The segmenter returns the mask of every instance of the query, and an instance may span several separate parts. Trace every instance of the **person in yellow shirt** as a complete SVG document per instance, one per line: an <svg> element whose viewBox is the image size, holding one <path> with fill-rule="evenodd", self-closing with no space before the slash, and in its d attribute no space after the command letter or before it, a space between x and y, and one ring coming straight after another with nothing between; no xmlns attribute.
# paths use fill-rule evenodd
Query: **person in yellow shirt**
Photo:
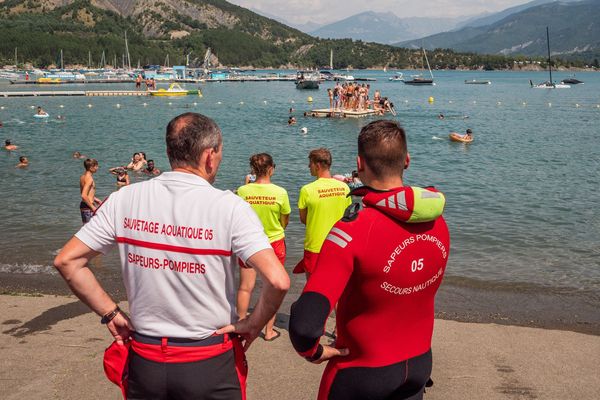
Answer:
<svg viewBox="0 0 600 400"><path fill-rule="evenodd" d="M306 229L304 245L304 256L292 271L296 273L306 272L307 279L314 270L321 247L326 237L333 226L343 216L345 209L353 202L348 195L350 191L348 185L333 178L330 172L332 157L330 151L325 148L320 148L311 151L308 156L311 175L317 177L315 181L306 185L301 188L298 203L301 222L306 225Z"/></svg>
<svg viewBox="0 0 600 400"><path fill-rule="evenodd" d="M285 235L284 231L288 223L291 210L287 190L270 182L275 169L275 164L272 157L266 153L254 154L250 159L250 165L252 173L256 178L254 182L248 183L238 188L236 194L250 204L263 224L264 230L280 262L284 266L286 255ZM237 312L240 319L246 318L252 293L256 279L256 271L240 262L240 283L237 298ZM280 336L280 332L274 329L275 315L266 325L264 336L264 340L272 341Z"/></svg>

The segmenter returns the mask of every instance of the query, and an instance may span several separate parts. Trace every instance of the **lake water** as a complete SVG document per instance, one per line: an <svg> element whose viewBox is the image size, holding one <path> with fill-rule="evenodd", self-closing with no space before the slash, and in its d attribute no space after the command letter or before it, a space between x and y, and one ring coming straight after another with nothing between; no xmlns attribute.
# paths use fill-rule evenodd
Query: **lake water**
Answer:
<svg viewBox="0 0 600 400"><path fill-rule="evenodd" d="M487 72L436 72L436 87L414 87L386 80L392 74L374 71L353 71L354 76L378 78L370 85L394 101L399 120L407 130L411 163L404 180L409 185L434 185L447 195L446 217L451 231L451 251L446 280L474 286L488 285L576 294L600 305L600 224L598 195L600 187L600 73L577 73L586 84L562 90L530 89L529 78L538 83L546 79L545 73ZM333 173L348 173L355 167L356 141L359 130L369 119L304 119L302 113L311 109L329 107L324 84L319 91L300 91L290 82L263 83L209 83L201 85L204 97L163 98L129 97L99 98L72 97L40 98L0 98L0 139L10 138L21 147L17 152L0 154L0 273L52 274L51 262L55 253L80 226L78 178L82 172L82 161L70 158L74 150L98 159L101 168L96 177L99 198L116 189L115 180L107 168L127 163L133 152L143 151L163 170L169 169L163 140L167 121L182 112L197 111L215 119L224 133L224 156L216 187L235 190L248 170L248 157L257 152L270 152L278 165L273 181L287 189L294 206L301 186L312 181L307 166L308 150L324 146L333 150ZM287 232L289 255L286 267L290 271L301 255L304 230L294 208ZM467 145L447 141L449 131L464 132L468 127L474 130L475 143ZM102 274L115 275L119 265L114 255L106 258ZM40 105L52 115L48 121L35 121L33 106ZM32 166L23 170L14 168L19 155L28 155ZM299 124L291 127L286 124L289 107L293 107ZM465 79L490 79L492 85L464 85ZM131 85L89 86L85 89L132 89ZM0 90L30 90L34 88L0 84ZM80 85L67 86L54 90L84 90ZM59 114L66 117L64 123L53 118ZM300 127L308 127L308 135L300 134ZM559 72L554 75L559 80L568 76ZM312 106L306 102L309 95L315 99ZM145 178L131 174L134 182ZM443 121L437 118L439 112L447 116Z"/></svg>

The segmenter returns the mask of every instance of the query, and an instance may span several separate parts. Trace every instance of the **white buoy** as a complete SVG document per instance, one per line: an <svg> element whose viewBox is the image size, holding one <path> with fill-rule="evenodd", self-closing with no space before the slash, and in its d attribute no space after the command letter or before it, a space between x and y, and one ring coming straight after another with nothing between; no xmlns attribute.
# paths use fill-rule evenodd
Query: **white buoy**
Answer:
<svg viewBox="0 0 600 400"><path fill-rule="evenodd" d="M242 101L241 100L240 105L243 105L245 103Z"/></svg>
<svg viewBox="0 0 600 400"><path fill-rule="evenodd" d="M302 127L301 129L301 133L306 134L308 133L308 128L306 127Z"/></svg>
<svg viewBox="0 0 600 400"><path fill-rule="evenodd" d="M600 108L600 104L599 104L595 107Z"/></svg>
<svg viewBox="0 0 600 400"><path fill-rule="evenodd" d="M473 104L476 104L476 101L473 101Z"/></svg>
<svg viewBox="0 0 600 400"><path fill-rule="evenodd" d="M407 105L409 102L408 100L404 100L404 101Z"/></svg>
<svg viewBox="0 0 600 400"><path fill-rule="evenodd" d="M86 105L89 107L87 108L91 108L94 106L91 104Z"/></svg>
<svg viewBox="0 0 600 400"><path fill-rule="evenodd" d="M197 102L194 102L193 105L196 106L197 106Z"/></svg>
<svg viewBox="0 0 600 400"><path fill-rule="evenodd" d="M290 102L293 104L296 102L293 100Z"/></svg>
<svg viewBox="0 0 600 400"><path fill-rule="evenodd" d="M117 108L120 108L121 106L118 102L116 105Z"/></svg>
<svg viewBox="0 0 600 400"><path fill-rule="evenodd" d="M145 108L148 104L144 102L143 105Z"/></svg>
<svg viewBox="0 0 600 400"><path fill-rule="evenodd" d="M4 110L6 108L3 106L1 106L0 109Z"/></svg>
<svg viewBox="0 0 600 400"><path fill-rule="evenodd" d="M216 103L219 105L220 105L223 103L220 101Z"/></svg>
<svg viewBox="0 0 600 400"><path fill-rule="evenodd" d="M34 109L36 107L32 105L32 106L29 107L32 109Z"/></svg>
<svg viewBox="0 0 600 400"><path fill-rule="evenodd" d="M59 105L60 108L64 108L64 105L60 104L62 105Z"/></svg>
<svg viewBox="0 0 600 400"><path fill-rule="evenodd" d="M451 104L454 102L451 100L449 100L448 103Z"/></svg>
<svg viewBox="0 0 600 400"><path fill-rule="evenodd" d="M172 104L172 102L169 102L168 105L171 106Z"/></svg>
<svg viewBox="0 0 600 400"><path fill-rule="evenodd" d="M548 107L551 107L552 105L552 104L550 101L548 104Z"/></svg>
<svg viewBox="0 0 600 400"><path fill-rule="evenodd" d="M267 104L267 101L265 100L262 102L265 104Z"/></svg>
<svg viewBox="0 0 600 400"><path fill-rule="evenodd" d="M522 102L522 105L525 106L528 104L526 102Z"/></svg>
<svg viewBox="0 0 600 400"><path fill-rule="evenodd" d="M579 108L581 106L577 103L575 104L576 108Z"/></svg>
<svg viewBox="0 0 600 400"><path fill-rule="evenodd" d="M499 106L503 103L499 101L497 103L498 107Z"/></svg>

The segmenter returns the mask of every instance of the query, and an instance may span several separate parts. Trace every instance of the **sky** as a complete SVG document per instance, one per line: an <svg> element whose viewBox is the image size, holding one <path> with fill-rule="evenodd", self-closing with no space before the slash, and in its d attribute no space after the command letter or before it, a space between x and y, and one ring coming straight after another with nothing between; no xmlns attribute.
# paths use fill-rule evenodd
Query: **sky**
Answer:
<svg viewBox="0 0 600 400"><path fill-rule="evenodd" d="M263 13L273 15L295 24L303 24L309 22L324 24L337 21L353 15L367 11L386 12L392 12L400 17L449 17L468 16L480 14L487 12L496 12L510 7L528 2L528 0L429 0L425 1L407 0L276 0L227 0L230 2L246 8L258 10Z"/></svg>

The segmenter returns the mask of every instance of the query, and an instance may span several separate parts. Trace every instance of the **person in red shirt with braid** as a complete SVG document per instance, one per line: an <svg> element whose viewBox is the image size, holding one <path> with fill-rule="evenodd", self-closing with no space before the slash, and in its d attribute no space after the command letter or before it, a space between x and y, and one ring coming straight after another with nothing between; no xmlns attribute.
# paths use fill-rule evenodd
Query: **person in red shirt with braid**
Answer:
<svg viewBox="0 0 600 400"><path fill-rule="evenodd" d="M362 196L362 203L349 208L342 219L332 227L322 246L315 269L298 300L292 305L290 319L290 339L297 352L311 362L317 364L328 361L319 389L318 400L387 399L421 399L432 368L431 343L434 320L434 298L443 277L449 253L449 232L442 215L446 197L434 189L404 186L403 170L408 167L409 159L404 129L395 121L379 120L366 125L358 136L357 174L365 186L354 190L351 195ZM331 345L320 345L327 317L337 302L337 341Z"/></svg>

